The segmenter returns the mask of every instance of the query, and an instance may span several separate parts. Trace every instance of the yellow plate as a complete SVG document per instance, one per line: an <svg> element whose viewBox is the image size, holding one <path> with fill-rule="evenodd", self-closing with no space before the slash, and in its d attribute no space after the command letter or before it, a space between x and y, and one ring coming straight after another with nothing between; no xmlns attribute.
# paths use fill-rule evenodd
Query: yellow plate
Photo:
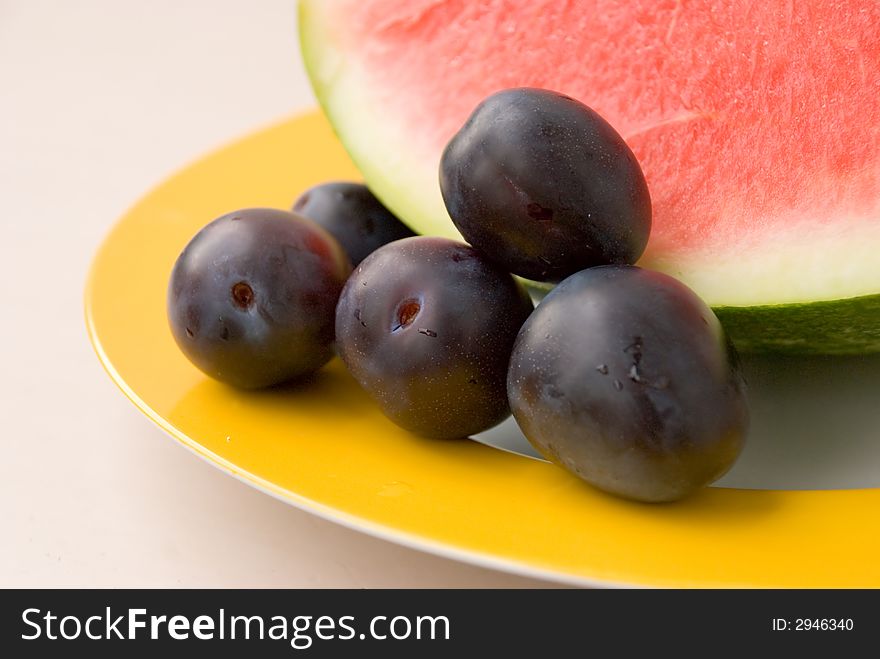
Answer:
<svg viewBox="0 0 880 659"><path fill-rule="evenodd" d="M636 504L605 496L551 465L468 441L446 442L421 439L399 429L385 419L335 360L310 385L259 393L242 393L209 380L188 363L173 343L165 317L165 288L175 257L199 228L220 214L246 206L288 207L295 195L309 185L331 179L358 178L358 174L320 114L311 114L257 133L194 164L150 193L125 215L106 240L94 261L86 293L86 314L91 340L108 373L137 407L181 443L225 471L295 506L390 540L485 565L576 583L722 587L727 586L880 587L880 489L805 491L711 489L674 506Z"/></svg>

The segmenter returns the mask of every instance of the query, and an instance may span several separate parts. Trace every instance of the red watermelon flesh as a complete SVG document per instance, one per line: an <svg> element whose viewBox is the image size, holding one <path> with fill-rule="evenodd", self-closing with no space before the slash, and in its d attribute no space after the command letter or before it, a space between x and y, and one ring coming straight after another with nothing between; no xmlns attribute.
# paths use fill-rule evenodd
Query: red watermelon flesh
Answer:
<svg viewBox="0 0 880 659"><path fill-rule="evenodd" d="M317 93L338 133L376 193L418 231L455 235L436 192L437 166L442 149L482 98L499 89L518 86L545 87L576 97L602 114L625 138L642 164L654 203L654 226L643 264L679 276L713 305L757 306L837 300L880 293L880 31L880 2L871 0L741 1L490 0L482 3L459 0L305 0L301 8L304 53Z"/></svg>

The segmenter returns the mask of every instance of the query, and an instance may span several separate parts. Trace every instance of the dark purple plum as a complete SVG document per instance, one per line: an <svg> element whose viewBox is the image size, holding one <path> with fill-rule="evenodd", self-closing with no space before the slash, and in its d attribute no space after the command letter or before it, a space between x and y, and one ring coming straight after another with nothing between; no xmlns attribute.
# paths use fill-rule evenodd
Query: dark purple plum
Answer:
<svg viewBox="0 0 880 659"><path fill-rule="evenodd" d="M459 438L486 430L510 416L506 392L506 376L511 350L518 331L534 307L524 288L514 278L468 245L442 238L416 237L389 243L365 259L348 280L338 303L336 319L337 350L351 373L393 422L415 433L434 438Z"/></svg>
<svg viewBox="0 0 880 659"><path fill-rule="evenodd" d="M744 443L749 418L744 383L736 357L715 315L692 291L670 276L630 266L607 266L584 270L564 280L544 299L521 330L512 355L508 380L508 393L514 417L530 442L542 455L600 489L635 500L654 502L678 500L722 476L736 460Z"/></svg>
<svg viewBox="0 0 880 659"><path fill-rule="evenodd" d="M179 347L195 366L215 379L243 388L257 388L271 385L312 373L333 356L335 306L351 267L342 248L332 236L309 220L283 210L256 208L236 211L218 218L199 231L182 252L174 265L168 289L167 308L172 333Z"/></svg>
<svg viewBox="0 0 880 659"><path fill-rule="evenodd" d="M637 160L621 136L602 117L581 102L559 93L541 89L517 88L497 92L482 102L445 148L440 163L440 188L450 217L465 239L511 272L534 280L557 281L582 269L599 265L635 263L645 249L650 231L652 210L648 187Z"/></svg>
<svg viewBox="0 0 880 659"><path fill-rule="evenodd" d="M313 220L334 236L346 251L353 265L357 265L368 255L384 244L416 235L384 206L364 184L349 182L331 182L315 186L303 193L294 203L293 211Z"/></svg>

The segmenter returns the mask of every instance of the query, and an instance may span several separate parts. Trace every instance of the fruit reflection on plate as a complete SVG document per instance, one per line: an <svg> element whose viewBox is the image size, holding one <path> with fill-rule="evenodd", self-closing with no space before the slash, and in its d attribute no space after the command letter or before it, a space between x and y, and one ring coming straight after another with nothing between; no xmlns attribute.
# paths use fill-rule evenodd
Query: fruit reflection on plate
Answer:
<svg viewBox="0 0 880 659"><path fill-rule="evenodd" d="M143 412L181 443L224 470L285 501L337 521L395 541L483 564L572 583L686 586L880 586L880 517L876 513L880 500L880 430L875 406L880 378L880 358L746 358L754 421L748 446L734 469L719 484L684 502L668 506L631 503L602 494L550 464L470 441L438 441L415 437L387 420L335 359L308 384L246 394L207 379L178 351L167 325L164 294L173 263L193 234L210 220L234 208L261 206L285 208L305 189L324 180L359 178L322 116L311 114L259 132L194 164L146 196L119 222L95 258L85 298L90 337L109 374ZM480 438L517 451L523 442L509 421ZM305 150L311 154L307 168L288 156Z"/></svg>

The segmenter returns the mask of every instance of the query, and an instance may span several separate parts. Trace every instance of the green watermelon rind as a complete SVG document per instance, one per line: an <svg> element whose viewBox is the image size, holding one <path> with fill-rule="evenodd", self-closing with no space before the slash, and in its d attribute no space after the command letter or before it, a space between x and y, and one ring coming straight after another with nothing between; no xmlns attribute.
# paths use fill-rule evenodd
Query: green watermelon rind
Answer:
<svg viewBox="0 0 880 659"><path fill-rule="evenodd" d="M714 306L713 310L739 351L746 353L757 353L803 355L847 355L880 352L880 294L829 301L752 306ZM552 289L552 285L527 282L539 299ZM865 319L873 319L873 323L864 323Z"/></svg>
<svg viewBox="0 0 880 659"><path fill-rule="evenodd" d="M797 354L827 354L831 355L862 354L880 352L880 294L835 300L774 305L746 306L720 306L713 309L737 348L740 352Z"/></svg>
<svg viewBox="0 0 880 659"><path fill-rule="evenodd" d="M853 355L880 352L880 293L861 296L821 301L743 306L712 306L738 351L749 353ZM414 228L429 226L436 227L436 234L451 237L449 225L441 226L427 218L413 218L422 209L414 209L394 196L394 182L387 179L385 173L376 169L365 155L350 147L345 134L339 128L344 122L330 101L330 90L316 73L323 50L320 46L321 34L320 27L311 25L308 0L300 0L298 4L299 39L305 68L320 107L329 120L334 132L377 197ZM528 281L535 290L545 293L551 286Z"/></svg>

